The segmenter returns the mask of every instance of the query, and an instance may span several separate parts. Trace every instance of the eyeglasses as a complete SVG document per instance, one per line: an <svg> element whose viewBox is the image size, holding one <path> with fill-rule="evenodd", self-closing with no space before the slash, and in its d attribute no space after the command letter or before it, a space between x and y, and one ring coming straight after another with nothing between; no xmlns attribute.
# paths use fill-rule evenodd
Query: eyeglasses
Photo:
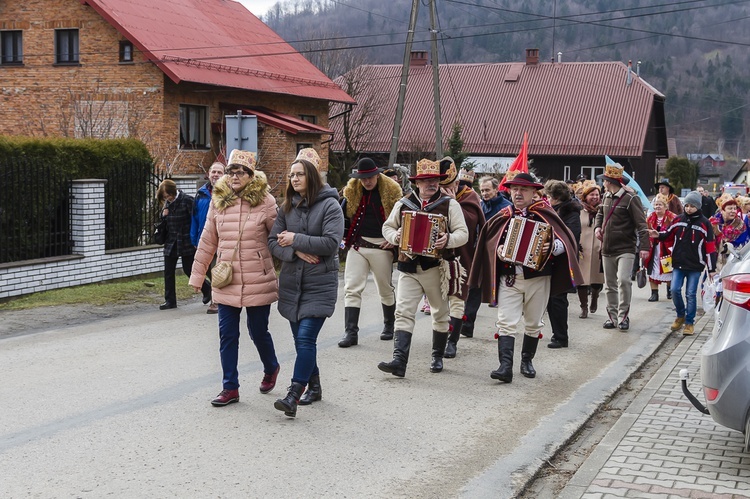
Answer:
<svg viewBox="0 0 750 499"><path fill-rule="evenodd" d="M297 177L295 178L303 178L305 177L305 173L303 172L293 172L288 175L289 180L290 179Z"/></svg>
<svg viewBox="0 0 750 499"><path fill-rule="evenodd" d="M243 170L236 170L238 171L229 172L226 174L230 177L233 177L240 178L248 174Z"/></svg>

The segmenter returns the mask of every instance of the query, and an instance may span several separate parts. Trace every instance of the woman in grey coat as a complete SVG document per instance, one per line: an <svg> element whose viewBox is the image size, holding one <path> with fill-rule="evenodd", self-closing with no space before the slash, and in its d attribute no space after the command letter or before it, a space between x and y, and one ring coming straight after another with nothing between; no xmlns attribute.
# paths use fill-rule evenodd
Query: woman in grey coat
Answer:
<svg viewBox="0 0 750 499"><path fill-rule="evenodd" d="M273 255L282 261L279 283L279 295L278 308L281 315L289 321L295 342L296 356L292 382L286 397L275 402L274 406L290 417L296 417L297 404L305 405L321 399L322 394L316 357L316 344L318 335L326 319L333 314L337 297L339 263L338 250L344 231L344 217L338 202L338 192L323 182L317 169L319 162L318 154L312 149L303 149L292 164L284 199L277 218L269 236L268 245ZM309 384L308 391L302 396L304 389Z"/></svg>

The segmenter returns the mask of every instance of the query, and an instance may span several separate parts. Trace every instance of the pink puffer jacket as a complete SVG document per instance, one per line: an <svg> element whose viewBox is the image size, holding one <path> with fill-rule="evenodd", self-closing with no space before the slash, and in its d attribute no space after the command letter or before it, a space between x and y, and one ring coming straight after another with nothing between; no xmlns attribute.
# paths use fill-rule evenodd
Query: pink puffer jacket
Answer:
<svg viewBox="0 0 750 499"><path fill-rule="evenodd" d="M238 197L226 183L224 177L217 182L213 190L211 205L196 253L189 285L200 287L215 253L218 262L230 261L239 236L240 224L245 223L243 234L233 262L233 276L230 284L220 289L212 288L212 298L215 303L236 307L259 306L270 304L278 300L278 284L271 254L267 246L268 235L274 224L277 214L277 207L274 197L268 193L267 179L262 172L256 171L254 177Z"/></svg>

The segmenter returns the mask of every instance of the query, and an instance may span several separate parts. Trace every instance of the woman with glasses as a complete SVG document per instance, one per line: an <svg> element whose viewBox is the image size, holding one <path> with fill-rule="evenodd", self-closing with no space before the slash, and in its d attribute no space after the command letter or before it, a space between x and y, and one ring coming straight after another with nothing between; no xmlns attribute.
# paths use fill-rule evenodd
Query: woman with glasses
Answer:
<svg viewBox="0 0 750 499"><path fill-rule="evenodd" d="M211 204L197 250L190 285L197 291L215 254L218 263L232 262L232 280L225 287L212 289L214 303L218 304L220 355L223 372L223 390L211 403L218 408L239 401L238 352L242 307L246 310L248 331L263 364L264 376L260 385L260 392L266 394L274 388L280 367L276 357L273 340L268 330L270 307L278 298L278 287L273 261L266 242L277 215L276 201L269 191L267 180L263 173L255 170L256 157L254 152L235 150L230 154L225 176L218 180L213 190Z"/></svg>
<svg viewBox="0 0 750 499"><path fill-rule="evenodd" d="M298 403L302 406L322 399L322 393L316 356L316 344L318 335L326 319L333 314L337 297L339 262L338 255L339 245L344 233L344 217L338 201L337 191L323 182L319 172L320 158L313 148L306 148L301 150L291 166L283 203L268 240L268 245L274 255L282 261L279 283L279 313L290 322L295 345L296 355L294 370L287 396L275 402L274 407L289 417L295 417ZM306 385L308 391L303 395Z"/></svg>

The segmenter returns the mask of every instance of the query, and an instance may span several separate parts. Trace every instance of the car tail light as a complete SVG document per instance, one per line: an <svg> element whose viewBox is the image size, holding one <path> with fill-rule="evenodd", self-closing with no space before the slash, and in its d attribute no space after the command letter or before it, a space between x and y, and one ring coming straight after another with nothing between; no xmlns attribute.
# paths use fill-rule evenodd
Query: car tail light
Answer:
<svg viewBox="0 0 750 499"><path fill-rule="evenodd" d="M723 299L737 306L750 310L750 274L738 274L723 278Z"/></svg>
<svg viewBox="0 0 750 499"><path fill-rule="evenodd" d="M704 387L704 393L707 401L712 402L717 398L719 394L719 390L717 389L708 387Z"/></svg>

